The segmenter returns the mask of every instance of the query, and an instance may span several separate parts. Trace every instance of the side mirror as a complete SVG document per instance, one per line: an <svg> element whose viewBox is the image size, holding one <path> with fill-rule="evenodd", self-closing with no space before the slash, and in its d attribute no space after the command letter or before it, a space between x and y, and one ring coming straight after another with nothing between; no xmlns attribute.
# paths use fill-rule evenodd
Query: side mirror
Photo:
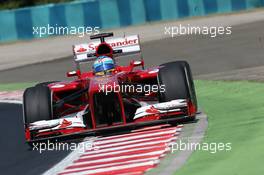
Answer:
<svg viewBox="0 0 264 175"><path fill-rule="evenodd" d="M142 60L138 60L134 61L134 60L130 62L130 65L133 67L143 66L141 67L144 68L144 61Z"/></svg>
<svg viewBox="0 0 264 175"><path fill-rule="evenodd" d="M80 75L79 74L79 72L77 71L71 71L67 72L67 77L72 77Z"/></svg>

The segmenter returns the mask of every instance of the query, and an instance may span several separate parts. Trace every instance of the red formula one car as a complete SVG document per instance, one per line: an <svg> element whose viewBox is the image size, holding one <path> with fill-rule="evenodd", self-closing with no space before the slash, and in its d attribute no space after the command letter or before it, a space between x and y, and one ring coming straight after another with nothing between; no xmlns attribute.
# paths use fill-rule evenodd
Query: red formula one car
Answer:
<svg viewBox="0 0 264 175"><path fill-rule="evenodd" d="M72 81L50 82L38 84L25 90L23 98L24 119L26 140L30 143L36 141L44 140L68 136L77 136L117 130L157 124L174 122L184 119L194 120L197 110L197 101L191 72L189 64L185 61L178 61L167 63L151 68L145 69L141 53L139 37L135 35L118 38L114 38L112 33L104 33L91 36L92 42L73 46L74 60L76 64L76 70L67 73L67 77L77 77ZM123 66L117 65L117 57L121 57L132 54L136 56L139 55L140 59L131 61L128 66ZM90 62L94 62L92 71L85 72L81 72L81 63Z"/></svg>

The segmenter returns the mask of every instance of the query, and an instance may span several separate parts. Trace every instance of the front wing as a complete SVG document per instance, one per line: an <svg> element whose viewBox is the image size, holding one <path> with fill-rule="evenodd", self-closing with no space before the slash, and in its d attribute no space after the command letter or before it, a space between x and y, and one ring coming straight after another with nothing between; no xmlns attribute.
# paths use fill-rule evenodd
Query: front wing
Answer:
<svg viewBox="0 0 264 175"><path fill-rule="evenodd" d="M138 108L135 114L133 122L127 123L123 123L116 125L91 129L87 129L84 121L83 120L83 116L85 113L85 111L81 111L61 118L47 121L40 121L32 123L26 128L26 137L28 142L37 142L46 140L50 139L63 140L82 138L89 135L102 135L111 133L128 131L131 129L135 129L140 127L173 122L186 120L191 118L188 114L188 104L187 100L181 99L179 100L175 100L168 102L161 103L157 103L152 105L143 105L142 107Z"/></svg>

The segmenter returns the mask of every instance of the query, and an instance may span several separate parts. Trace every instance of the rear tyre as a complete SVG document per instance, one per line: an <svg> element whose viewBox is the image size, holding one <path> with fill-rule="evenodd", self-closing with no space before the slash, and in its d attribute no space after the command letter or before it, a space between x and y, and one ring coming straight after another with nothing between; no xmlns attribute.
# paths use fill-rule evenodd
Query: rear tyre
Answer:
<svg viewBox="0 0 264 175"><path fill-rule="evenodd" d="M189 64L185 61L174 61L176 62L171 62L160 65L161 68L159 69L158 78L158 82L160 86L163 85L165 89L162 93L160 90L159 97L159 101L161 102L165 102L177 99L186 99L190 100L197 110L197 102L194 84L193 81L191 70Z"/></svg>
<svg viewBox="0 0 264 175"><path fill-rule="evenodd" d="M52 119L52 111L53 113L52 106L52 94L49 88L45 86L34 86L36 87L27 88L24 93L23 98L24 121L26 125L27 124L42 120L48 120Z"/></svg>

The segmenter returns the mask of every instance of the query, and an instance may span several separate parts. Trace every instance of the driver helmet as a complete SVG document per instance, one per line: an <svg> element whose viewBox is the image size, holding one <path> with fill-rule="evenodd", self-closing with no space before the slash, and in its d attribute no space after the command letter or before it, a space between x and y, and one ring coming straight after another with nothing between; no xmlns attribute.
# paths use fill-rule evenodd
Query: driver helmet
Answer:
<svg viewBox="0 0 264 175"><path fill-rule="evenodd" d="M114 61L111 57L105 56L99 56L96 60L93 65L93 70L96 76L97 75L105 75L107 73L111 72L115 69L115 65Z"/></svg>

